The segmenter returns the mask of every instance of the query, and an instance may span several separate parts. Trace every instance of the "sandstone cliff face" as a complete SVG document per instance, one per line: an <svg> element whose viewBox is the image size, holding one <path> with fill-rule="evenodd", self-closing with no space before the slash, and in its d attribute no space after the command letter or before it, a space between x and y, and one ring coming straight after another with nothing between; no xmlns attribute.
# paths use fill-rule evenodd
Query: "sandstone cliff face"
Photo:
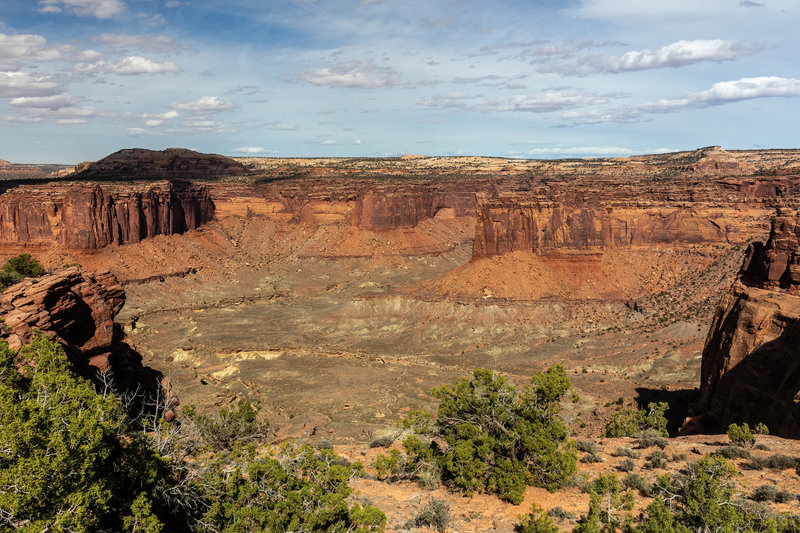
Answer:
<svg viewBox="0 0 800 533"><path fill-rule="evenodd" d="M667 244L717 243L728 242L731 229L726 221L717 215L703 215L690 208L629 210L598 206L590 207L578 207L549 202L527 205L514 202L486 204L481 208L478 217L473 252L474 259L518 251L539 253L571 250L584 251L640 245Z"/></svg>
<svg viewBox="0 0 800 533"><path fill-rule="evenodd" d="M768 243L751 246L739 279L727 292L716 310L703 352L700 397L692 410L696 415L684 424L684 433L700 427L709 430L722 431L732 422L766 423L773 434L800 439L800 315L800 301L794 261L800 251L800 215L782 210L774 219Z"/></svg>
<svg viewBox="0 0 800 533"><path fill-rule="evenodd" d="M129 244L156 235L178 234L196 228L214 217L214 206L205 187L179 182L168 182L154 185L119 187L102 187L98 185L74 185L64 188L33 186L16 188L0 196L0 245L45 246L61 245L73 249L96 249L112 244Z"/></svg>

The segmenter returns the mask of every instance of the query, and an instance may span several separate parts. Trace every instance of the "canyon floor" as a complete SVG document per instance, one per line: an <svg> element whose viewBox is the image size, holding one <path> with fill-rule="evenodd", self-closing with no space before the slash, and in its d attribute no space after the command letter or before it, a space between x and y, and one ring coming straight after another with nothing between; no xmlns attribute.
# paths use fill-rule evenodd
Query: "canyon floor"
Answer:
<svg viewBox="0 0 800 533"><path fill-rule="evenodd" d="M282 228L269 221L227 219L183 235L159 236L134 245L113 246L90 254L59 252L48 257L49 264L79 262L91 270L111 269L124 283L128 301L117 319L124 325L128 341L143 357L143 362L170 376L182 403L213 411L242 396L256 402L279 434L340 443L364 442L393 425L408 409L434 406L431 389L469 374L475 368L491 368L522 384L537 371L558 363L565 366L582 399L566 412L573 430L579 435L599 435L614 402L665 400L673 404L673 421L678 422L699 380L701 352L713 307L738 270L742 246L702 245L668 249L609 252L594 258L513 254L471 261L470 227L451 227L465 236L460 244L435 253L429 250L442 225L380 233L335 226L294 225ZM429 246L424 256L408 251L408 242L424 240Z"/></svg>

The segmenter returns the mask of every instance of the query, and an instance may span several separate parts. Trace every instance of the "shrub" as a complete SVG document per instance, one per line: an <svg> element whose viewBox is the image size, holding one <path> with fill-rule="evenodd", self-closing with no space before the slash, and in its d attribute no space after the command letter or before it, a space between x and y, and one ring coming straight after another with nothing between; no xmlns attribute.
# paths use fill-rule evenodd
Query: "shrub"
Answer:
<svg viewBox="0 0 800 533"><path fill-rule="evenodd" d="M394 442L394 438L390 436L382 436L384 437L379 437L372 440L369 444L369 448L382 447L387 448L391 446Z"/></svg>
<svg viewBox="0 0 800 533"><path fill-rule="evenodd" d="M634 406L619 409L613 414L606 427L603 435L606 437L634 437L644 430L654 430L658 434L665 437L668 436L667 428L667 421L665 414L668 408L668 404L664 402L650 403L643 409Z"/></svg>
<svg viewBox="0 0 800 533"><path fill-rule="evenodd" d="M776 500L778 493L778 489L775 485L771 484L764 484L755 489L750 498L755 501L762 502L773 502Z"/></svg>
<svg viewBox="0 0 800 533"><path fill-rule="evenodd" d="M550 517L550 512L546 513L534 503L532 504L530 512L524 515L518 517L520 521L514 527L515 533L558 533L558 528L553 522Z"/></svg>
<svg viewBox="0 0 800 533"><path fill-rule="evenodd" d="M647 460L644 465L644 468L651 469L663 469L667 467L668 463L668 458L667 454L660 450L656 450L647 457Z"/></svg>
<svg viewBox="0 0 800 533"><path fill-rule="evenodd" d="M594 441L582 439L575 440L575 446L578 451L590 453L595 454L597 451L597 445Z"/></svg>
<svg viewBox="0 0 800 533"><path fill-rule="evenodd" d="M552 508L547 512L547 515L559 521L570 520L574 520L577 516L571 512L566 510L559 506Z"/></svg>
<svg viewBox="0 0 800 533"><path fill-rule="evenodd" d="M788 456L783 454L775 454L765 458L759 458L753 457L745 466L750 469L757 470L761 470L765 468L769 468L775 470L784 470L794 468L800 468L800 458Z"/></svg>
<svg viewBox="0 0 800 533"><path fill-rule="evenodd" d="M441 532L445 530L450 521L450 506L446 501L439 499L431 498L428 502L417 514L412 521L412 525L418 527L429 527L437 531Z"/></svg>
<svg viewBox="0 0 800 533"><path fill-rule="evenodd" d="M628 447L617 447L614 452L613 455L617 457L626 457L634 459L638 459L640 457L640 453Z"/></svg>
<svg viewBox="0 0 800 533"><path fill-rule="evenodd" d="M740 446L734 445L728 445L718 449L713 453L729 459L750 458L750 452L746 449Z"/></svg>
<svg viewBox="0 0 800 533"><path fill-rule="evenodd" d="M475 370L472 379L460 379L453 386L434 389L433 394L440 402L434 431L447 443L448 449L431 448L441 469L443 483L469 494L481 489L497 493L502 499L515 503L521 503L526 485L532 484L554 490L566 483L576 471L577 457L567 442L568 429L559 416L561 398L572 389L563 366L558 365L532 376L530 386L520 391L501 377L488 370Z"/></svg>
<svg viewBox="0 0 800 533"><path fill-rule="evenodd" d="M29 277L35 278L44 275L46 271L39 261L29 254L25 253L10 258L6 261L0 274L0 290L19 282L24 278Z"/></svg>
<svg viewBox="0 0 800 533"><path fill-rule="evenodd" d="M780 490L776 495L775 500L776 503L788 503L793 501L798 497L794 493L787 491Z"/></svg>
<svg viewBox="0 0 800 533"><path fill-rule="evenodd" d="M644 449L656 446L663 450L668 444L668 440L662 436L657 430L648 429L641 432L638 437L638 443L640 447Z"/></svg>
<svg viewBox="0 0 800 533"><path fill-rule="evenodd" d="M580 460L581 463L589 464L598 463L602 462L603 460L600 456L595 453L588 453L583 456Z"/></svg>
<svg viewBox="0 0 800 533"><path fill-rule="evenodd" d="M632 458L627 458L617 466L617 469L622 472L630 472L636 468L636 463Z"/></svg>
<svg viewBox="0 0 800 533"><path fill-rule="evenodd" d="M727 432L729 439L732 444L744 447L751 448L756 444L756 436L760 434L768 435L768 428L763 423L759 423L752 431L747 422L740 425L734 423L729 425Z"/></svg>
<svg viewBox="0 0 800 533"><path fill-rule="evenodd" d="M634 503L634 495L630 489L622 493L622 487L616 475L600 475L592 484L590 495L590 507L587 516L572 530L577 533L587 533L600 532L601 528L607 531L616 531L622 523L630 520L629 516L623 516L621 512L632 510Z"/></svg>
<svg viewBox="0 0 800 533"><path fill-rule="evenodd" d="M324 450L328 450L332 451L334 449L333 446L331 442L327 440L320 440L316 445L316 449L321 451Z"/></svg>
<svg viewBox="0 0 800 533"><path fill-rule="evenodd" d="M198 414L193 406L184 407L183 414L194 423L202 439L215 449L220 450L230 448L236 444L244 444L264 438L269 425L268 421L257 421L257 415L258 411L248 400L240 399L235 408L221 410L218 417L214 418Z"/></svg>
<svg viewBox="0 0 800 533"><path fill-rule="evenodd" d="M634 490L644 497L648 497L652 496L653 490L652 484L639 474L628 474L622 481L623 486L627 489Z"/></svg>

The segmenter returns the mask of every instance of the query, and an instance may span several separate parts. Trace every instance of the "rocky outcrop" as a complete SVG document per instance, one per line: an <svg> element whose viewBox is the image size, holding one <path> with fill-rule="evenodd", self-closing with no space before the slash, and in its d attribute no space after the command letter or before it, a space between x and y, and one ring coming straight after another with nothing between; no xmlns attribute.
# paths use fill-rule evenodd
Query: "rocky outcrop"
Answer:
<svg viewBox="0 0 800 533"><path fill-rule="evenodd" d="M160 235L180 234L196 228L214 217L214 207L206 187L177 181L154 184L132 184L128 186L73 185L61 188L40 186L17 187L0 196L0 245L47 246L60 245L72 249L96 249L112 244L125 244L138 242L145 238Z"/></svg>
<svg viewBox="0 0 800 533"><path fill-rule="evenodd" d="M475 211L475 196L473 192L456 190L447 192L424 187L409 190L377 191L371 190L361 193L356 201L351 214L351 224L360 228L378 231L414 227L424 220L440 216L462 216L473 215Z"/></svg>
<svg viewBox="0 0 800 533"><path fill-rule="evenodd" d="M115 180L129 178L141 179L146 178L154 178L159 179L235 176L247 174L247 168L236 160L216 154L206 154L178 148L172 148L161 151L134 148L120 150L94 163L82 164L76 167L76 176L85 179L110 179Z"/></svg>
<svg viewBox="0 0 800 533"><path fill-rule="evenodd" d="M109 355L115 339L114 318L125 303L125 293L115 276L107 272L95 276L77 267L69 267L36 279L29 279L7 289L0 297L0 311L4 316L3 331L2 335L13 349L29 341L33 330L37 329L61 343L84 361L95 360L94 366L104 366L108 361L95 358Z"/></svg>
<svg viewBox="0 0 800 533"><path fill-rule="evenodd" d="M472 257L479 258L519 251L539 253L567 250L584 251L640 245L710 243L728 242L731 230L726 221L718 216L700 214L692 209L680 208L668 210L641 209L636 211L598 206L573 206L550 202L526 204L511 201L485 204L479 211Z"/></svg>
<svg viewBox="0 0 800 533"><path fill-rule="evenodd" d="M36 279L27 279L7 289L0 297L0 312L3 317L0 337L7 341L13 350L28 342L37 330L63 345L75 368L88 379L110 381L117 391L138 395L134 400L147 400L143 407L150 403L149 398L166 398L172 404L177 404L177 399L161 373L142 365L142 358L123 341L121 330L113 320L125 303L125 292L116 277L108 272L92 274L78 267L68 267ZM163 413L169 417L174 417L174 413Z"/></svg>
<svg viewBox="0 0 800 533"><path fill-rule="evenodd" d="M725 294L716 310L703 351L700 396L682 429L684 433L699 429L722 432L732 422L766 423L772 433L783 437L800 438L800 329L800 301L795 274L796 257L800 250L800 216L796 213L783 210L773 219L772 230L766 244L758 243L750 247L738 281Z"/></svg>

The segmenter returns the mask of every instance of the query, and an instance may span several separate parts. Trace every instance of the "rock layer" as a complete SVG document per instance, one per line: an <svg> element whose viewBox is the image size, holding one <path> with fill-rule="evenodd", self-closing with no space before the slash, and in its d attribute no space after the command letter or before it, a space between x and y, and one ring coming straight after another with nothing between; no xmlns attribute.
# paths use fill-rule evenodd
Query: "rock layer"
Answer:
<svg viewBox="0 0 800 533"><path fill-rule="evenodd" d="M0 245L15 246L48 246L59 245L72 249L97 249L108 245L134 243L155 235L179 234L196 228L214 217L214 206L205 187L182 182L167 182L155 184L131 184L127 186L69 185L64 187L42 186L17 187L0 196Z"/></svg>
<svg viewBox="0 0 800 533"><path fill-rule="evenodd" d="M712 431L723 431L732 422L766 423L773 434L800 439L800 302L795 275L796 259L800 253L800 215L782 209L773 220L771 233L766 244L757 243L750 247L738 281L725 294L715 313L703 352L700 397L692 410L694 416L685 422L682 432L688 432L700 428Z"/></svg>

